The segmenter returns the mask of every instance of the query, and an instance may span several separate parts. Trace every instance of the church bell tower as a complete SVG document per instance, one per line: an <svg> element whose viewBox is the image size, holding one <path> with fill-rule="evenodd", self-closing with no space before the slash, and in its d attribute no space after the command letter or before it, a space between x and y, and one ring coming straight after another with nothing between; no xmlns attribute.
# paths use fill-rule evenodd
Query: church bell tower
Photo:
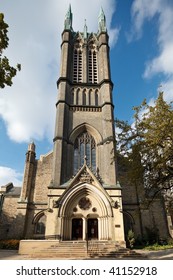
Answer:
<svg viewBox="0 0 173 280"><path fill-rule="evenodd" d="M48 188L49 212L47 216L46 235L56 235L61 240L84 240L88 239L103 240L110 240L124 244L124 230L122 210L122 205L121 188L116 179L115 148L113 105L112 96L113 84L111 80L108 38L105 15L102 8L98 18L98 33L88 33L86 21L82 32L74 32L72 25L73 16L70 5L64 20L64 30L62 34L60 75L57 82L58 92L58 96L56 104L56 116L54 142L53 157L53 165L52 180Z"/></svg>

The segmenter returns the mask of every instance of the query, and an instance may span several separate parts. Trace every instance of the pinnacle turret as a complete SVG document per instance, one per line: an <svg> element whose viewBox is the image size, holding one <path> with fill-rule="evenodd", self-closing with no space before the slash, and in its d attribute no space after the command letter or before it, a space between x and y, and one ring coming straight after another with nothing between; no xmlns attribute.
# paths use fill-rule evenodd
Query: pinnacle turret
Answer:
<svg viewBox="0 0 173 280"><path fill-rule="evenodd" d="M35 146L34 142L31 142L28 146L28 151L35 152Z"/></svg>
<svg viewBox="0 0 173 280"><path fill-rule="evenodd" d="M72 25L73 15L71 9L71 5L70 3L69 8L66 14L64 24L64 29L68 30L72 30Z"/></svg>
<svg viewBox="0 0 173 280"><path fill-rule="evenodd" d="M84 39L87 39L87 29L86 20L85 18L84 31Z"/></svg>
<svg viewBox="0 0 173 280"><path fill-rule="evenodd" d="M107 31L106 24L106 19L102 6L100 10L99 17L98 16L99 19L98 24L99 28L99 32L106 32Z"/></svg>

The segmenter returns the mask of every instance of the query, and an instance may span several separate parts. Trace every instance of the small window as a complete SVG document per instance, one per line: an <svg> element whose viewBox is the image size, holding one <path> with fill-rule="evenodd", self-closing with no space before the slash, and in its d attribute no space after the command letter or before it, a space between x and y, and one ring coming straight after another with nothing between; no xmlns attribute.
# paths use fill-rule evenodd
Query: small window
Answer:
<svg viewBox="0 0 173 280"><path fill-rule="evenodd" d="M96 91L95 94L95 106L99 106L98 95L98 91Z"/></svg>
<svg viewBox="0 0 173 280"><path fill-rule="evenodd" d="M35 227L35 233L38 234L45 234L46 222L46 217L47 216L43 215L37 220Z"/></svg>
<svg viewBox="0 0 173 280"><path fill-rule="evenodd" d="M86 103L86 90L84 90L83 93L83 104L85 107Z"/></svg>
<svg viewBox="0 0 173 280"><path fill-rule="evenodd" d="M71 104L74 105L75 104L74 95L74 89L72 89L71 94Z"/></svg>

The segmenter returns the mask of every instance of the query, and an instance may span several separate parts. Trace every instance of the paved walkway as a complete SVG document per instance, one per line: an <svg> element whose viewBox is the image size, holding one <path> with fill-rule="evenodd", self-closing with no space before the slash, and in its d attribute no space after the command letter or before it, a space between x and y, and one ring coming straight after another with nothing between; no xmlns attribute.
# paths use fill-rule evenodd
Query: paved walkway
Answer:
<svg viewBox="0 0 173 280"><path fill-rule="evenodd" d="M136 250L136 251L144 256L144 258L147 257L146 259L153 260L173 260L173 249L168 249L164 250L156 251L152 251ZM35 259L39 260L42 258L32 258L28 255L19 255L17 250L0 250L0 260L28 260Z"/></svg>
<svg viewBox="0 0 173 280"><path fill-rule="evenodd" d="M145 257L146 255L148 259L153 260L173 260L173 249L167 249L163 250L155 251L139 250L135 250L138 252L144 255Z"/></svg>

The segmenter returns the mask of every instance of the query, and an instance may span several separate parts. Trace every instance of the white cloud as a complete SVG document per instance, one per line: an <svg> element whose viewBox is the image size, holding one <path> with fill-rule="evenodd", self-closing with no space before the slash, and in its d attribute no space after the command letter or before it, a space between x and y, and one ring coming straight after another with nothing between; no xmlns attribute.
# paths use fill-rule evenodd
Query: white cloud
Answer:
<svg viewBox="0 0 173 280"><path fill-rule="evenodd" d="M0 99L0 116L5 122L8 135L10 139L19 142L28 142L32 139L39 140L46 138L51 141L53 136L55 117L55 106L57 93L56 84L59 73L59 64L61 37L63 29L65 15L69 6L69 0L60 1L54 0L41 0L33 1L19 0L12 5L10 0L3 0L1 4L1 10L5 15L5 20L9 25L9 31L10 43L7 52L11 64L14 65L21 63L22 69L14 79L14 83L12 87L1 90ZM73 16L73 27L75 31L83 31L85 18L88 26L88 32L97 32L98 28L98 16L101 5L106 13L108 31L110 35L110 41L112 46L116 43L118 36L118 29L111 29L110 27L113 14L115 10L116 1L112 0L92 0L92 10L87 1L71 0Z"/></svg>
<svg viewBox="0 0 173 280"><path fill-rule="evenodd" d="M118 40L120 29L121 28L114 28L116 29L111 29L109 32L109 43L110 47L114 47L116 44Z"/></svg>
<svg viewBox="0 0 173 280"><path fill-rule="evenodd" d="M147 66L144 73L144 77L149 78L147 77L152 77L150 76L158 73L161 72L166 75L168 75L173 74L173 42L170 44L165 43L164 48L158 57L147 63Z"/></svg>
<svg viewBox="0 0 173 280"><path fill-rule="evenodd" d="M24 175L17 172L16 171L16 170L6 167L2 166L0 166L0 186L6 185L8 183L13 182L14 186L21 186L22 184L22 177Z"/></svg>
<svg viewBox="0 0 173 280"><path fill-rule="evenodd" d="M160 8L162 0L144 0L146 1L140 0L134 0L131 11L133 22L134 25L133 25L131 33L131 39L135 36L139 37L142 35L142 31L143 25L146 19L149 20L157 13L160 12Z"/></svg>
<svg viewBox="0 0 173 280"><path fill-rule="evenodd" d="M172 78L165 80L162 84L162 89L164 93L164 97L165 101L170 102L172 102L173 100L173 78Z"/></svg>
<svg viewBox="0 0 173 280"><path fill-rule="evenodd" d="M154 0L152 1L148 0L142 1L144 0L135 0L133 3L131 12L132 12L133 25L132 29L133 31L131 34L130 39L133 39L136 35L138 39L142 34L143 26L146 20L150 20L156 15L159 17L157 22L158 26L157 45L157 50L159 51L159 55L150 60L146 62L146 67L144 73L144 78L152 78L152 76L162 73L166 79L160 82L163 86L163 90L167 90L170 92L165 92L165 96L167 101L173 100L173 27L172 29L173 23L173 3L168 0L163 1L161 0Z"/></svg>

